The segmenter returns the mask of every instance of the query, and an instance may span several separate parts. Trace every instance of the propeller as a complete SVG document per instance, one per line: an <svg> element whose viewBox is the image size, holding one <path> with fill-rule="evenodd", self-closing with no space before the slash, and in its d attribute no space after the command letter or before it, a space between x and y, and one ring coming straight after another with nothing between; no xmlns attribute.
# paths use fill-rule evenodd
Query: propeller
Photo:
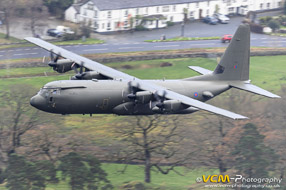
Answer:
<svg viewBox="0 0 286 190"><path fill-rule="evenodd" d="M60 54L55 55L52 51L50 54L50 63L49 61L48 65L54 68L57 66L57 62L60 56Z"/></svg>
<svg viewBox="0 0 286 190"><path fill-rule="evenodd" d="M134 101L134 103L138 103L136 101L136 94L140 87L139 83L136 84L136 86L132 85L132 81L129 81L128 84L128 86L130 94L127 95L128 98Z"/></svg>
<svg viewBox="0 0 286 190"><path fill-rule="evenodd" d="M82 80L85 75L86 75L86 72L83 72L84 64L84 62L81 62L80 66L78 67L80 67L80 71L79 72L77 66L74 65L72 66L76 74L76 75L71 78L74 80Z"/></svg>
<svg viewBox="0 0 286 190"><path fill-rule="evenodd" d="M164 100L165 102L167 92L164 90L162 95L159 95L157 90L154 95L154 96L158 103L154 104L161 110L159 111L164 111Z"/></svg>

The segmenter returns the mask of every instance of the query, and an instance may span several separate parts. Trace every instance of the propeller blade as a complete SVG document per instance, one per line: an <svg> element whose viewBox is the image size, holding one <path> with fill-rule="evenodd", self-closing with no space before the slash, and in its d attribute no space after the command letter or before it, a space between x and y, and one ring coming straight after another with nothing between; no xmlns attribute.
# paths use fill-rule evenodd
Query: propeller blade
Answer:
<svg viewBox="0 0 286 190"><path fill-rule="evenodd" d="M58 55L56 55L56 57L53 61L56 63L58 60L60 56Z"/></svg>
<svg viewBox="0 0 286 190"><path fill-rule="evenodd" d="M82 74L83 73L83 69L84 63L82 61L80 67L80 72L78 73Z"/></svg>
<svg viewBox="0 0 286 190"><path fill-rule="evenodd" d="M44 56L42 60L42 63L46 63L46 56Z"/></svg>
<svg viewBox="0 0 286 190"><path fill-rule="evenodd" d="M50 54L50 60L53 61L54 59L54 53L52 51Z"/></svg>

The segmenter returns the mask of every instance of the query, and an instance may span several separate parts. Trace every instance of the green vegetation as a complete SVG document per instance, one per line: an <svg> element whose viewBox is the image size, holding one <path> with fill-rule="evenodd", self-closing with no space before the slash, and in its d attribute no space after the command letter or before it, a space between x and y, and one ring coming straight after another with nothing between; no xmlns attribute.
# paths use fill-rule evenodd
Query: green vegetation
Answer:
<svg viewBox="0 0 286 190"><path fill-rule="evenodd" d="M101 44L105 42L102 40L90 38L86 38L84 41L81 39L77 40L63 41L55 42L52 44L59 45L67 45L82 44Z"/></svg>
<svg viewBox="0 0 286 190"><path fill-rule="evenodd" d="M55 42L51 42L52 44L59 45L68 45L83 44L81 45L90 44L101 44L105 43L105 41L97 39L89 38L87 38L83 41L82 39L78 40L61 41ZM5 36L4 35L0 33L0 44L3 43L8 43L6 44L18 42L24 44L15 44L0 46L0 49L16 48L23 47L27 47L36 46L34 45L29 43L24 40L19 40L15 38L14 40L10 40L13 39L11 36L9 40L3 39L2 40L1 35Z"/></svg>
<svg viewBox="0 0 286 190"><path fill-rule="evenodd" d="M177 171L184 176L179 175L174 172L171 172L167 175L165 175L152 171L151 176L152 174L152 183L145 186L152 187L149 189L170 190L180 190L187 189L196 183L195 179L203 175L207 175L218 174L218 170L203 170L205 169L197 170L191 170L184 167L177 167ZM114 187L115 190L119 190L120 185L121 187L123 183L135 181L140 182L145 185L143 182L143 177L144 179L143 172L144 170L142 166L138 165L129 165L123 174L122 172L126 166L122 164L110 164L104 163L106 164L102 164L102 169L108 174L107 178ZM70 189L69 186L68 181L61 181L57 184L49 183L47 186L46 190L66 190ZM5 185L0 183L0 190L6 190ZM61 177L60 173L58 173L58 177Z"/></svg>
<svg viewBox="0 0 286 190"><path fill-rule="evenodd" d="M207 69L212 70L216 67L216 59L196 58L183 58L181 59L166 59L154 60L138 61L114 63L108 63L106 65L114 68L143 79L176 79L185 78L197 75L197 73L187 68L189 66L199 66ZM254 84L255 84L269 90L276 90L280 89L280 85L286 83L286 79L285 62L286 56L259 56L257 57L251 57L250 78ZM59 76L50 76L52 69L48 67L40 67L36 68L22 68L0 69L0 77L13 76L13 78L13 79L0 79L0 90L1 90L11 84L22 83L30 84L38 88L50 81L57 80L68 80L70 76L74 75L73 71ZM21 77L30 75L32 76L37 74L40 76L29 78L24 78L18 79L14 77L20 76ZM160 67L160 64L166 62L173 64L169 67ZM46 78L44 72L47 72L48 76Z"/></svg>
<svg viewBox="0 0 286 190"><path fill-rule="evenodd" d="M145 42L165 42L180 41L186 41L201 40L216 40L221 38L219 37L174 37L176 38L171 38L164 40L145 40Z"/></svg>
<svg viewBox="0 0 286 190"><path fill-rule="evenodd" d="M20 40L16 38L12 37L11 37L8 39L5 38L5 34L1 33L0 34L0 44L10 43L14 43L23 42L23 40Z"/></svg>
<svg viewBox="0 0 286 190"><path fill-rule="evenodd" d="M216 67L216 59L198 58L183 58L181 59L174 59L154 60L138 61L115 63L108 63L107 65L143 79L173 79L184 78L199 75L186 67L190 65L197 66L212 70ZM122 120L126 119L126 117L118 117L111 115L97 115L92 118L86 116L76 115L71 116L60 116L64 121L64 127L81 135L90 135L96 144L98 146L110 144L110 140L115 137L111 134L112 126ZM252 83L266 89L274 92L278 92L282 84L286 84L285 56L263 56L261 57L251 57L250 79L252 79ZM29 84L37 88L41 87L48 82L56 80L65 80L74 75L73 71L66 74L57 76L51 75L53 69L46 67L40 67L36 68L22 68L0 69L0 77L14 77L12 78L5 78L0 79L0 91L7 90L10 85L15 84ZM179 167L175 169L185 176L181 176L171 171L167 176L154 171L151 172L152 179L152 183L145 186L150 186L154 189L175 190L190 189L188 188L198 189L195 179L204 175L213 174L217 174L219 170L189 170L183 167ZM120 164L107 164L102 164L102 168L108 175L107 179L118 189L126 182L136 181L143 184L144 174L142 166L136 165L129 165L124 173L119 172L124 169L124 165ZM47 190L69 189L69 180L61 181L57 184L47 183ZM165 67L159 67L163 63L171 63L173 66ZM190 123L195 122L194 118L199 117L194 114ZM0 189L4 190L6 184L1 184ZM49 71L48 76L44 76L44 71ZM56 177L62 177L59 171ZM24 76L28 78L16 78Z"/></svg>
<svg viewBox="0 0 286 190"><path fill-rule="evenodd" d="M265 136L260 134L258 131L257 126L251 123L248 123L243 127L244 131L238 143L235 148L233 155L235 155L237 159L236 160L235 167L237 171L247 178L252 178L250 177L259 178L268 178L269 171L273 171L275 167L275 163L276 163L278 159L278 155L275 154L274 150L264 145L264 140ZM245 184L251 184L250 182Z"/></svg>

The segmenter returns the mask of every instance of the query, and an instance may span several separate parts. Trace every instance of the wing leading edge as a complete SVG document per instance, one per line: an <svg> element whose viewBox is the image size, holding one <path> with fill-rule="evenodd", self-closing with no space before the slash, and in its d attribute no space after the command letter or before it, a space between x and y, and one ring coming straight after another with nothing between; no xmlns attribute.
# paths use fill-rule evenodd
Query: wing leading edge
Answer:
<svg viewBox="0 0 286 190"><path fill-rule="evenodd" d="M40 47L56 54L60 56L71 60L79 65L83 63L83 66L90 70L96 71L99 73L112 79L122 79L128 81L134 81L138 87L142 90L150 91L154 94L156 93L161 97L165 90L165 94L166 93L165 97L168 99L181 101L183 104L204 110L213 113L227 117L233 119L248 119L247 117L225 110L199 101L183 95L169 90L161 86L145 81L124 73L111 68L89 59L76 54L54 45L40 39L31 37L29 37L24 39Z"/></svg>

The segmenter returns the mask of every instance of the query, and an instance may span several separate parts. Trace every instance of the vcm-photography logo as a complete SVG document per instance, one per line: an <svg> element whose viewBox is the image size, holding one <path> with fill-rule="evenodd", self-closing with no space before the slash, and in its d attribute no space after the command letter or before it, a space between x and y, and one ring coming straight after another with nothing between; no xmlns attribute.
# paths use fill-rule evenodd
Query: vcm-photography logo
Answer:
<svg viewBox="0 0 286 190"><path fill-rule="evenodd" d="M269 183L267 184L274 183L279 184L282 182L282 178L280 179L275 177L267 178L246 178L241 175L236 175L235 177L231 177L228 175L203 175L202 177L198 177L196 180L197 183L202 183L200 182L207 183L207 182L214 183L228 183L232 182L237 183L260 183L258 184L264 183L262 184Z"/></svg>

